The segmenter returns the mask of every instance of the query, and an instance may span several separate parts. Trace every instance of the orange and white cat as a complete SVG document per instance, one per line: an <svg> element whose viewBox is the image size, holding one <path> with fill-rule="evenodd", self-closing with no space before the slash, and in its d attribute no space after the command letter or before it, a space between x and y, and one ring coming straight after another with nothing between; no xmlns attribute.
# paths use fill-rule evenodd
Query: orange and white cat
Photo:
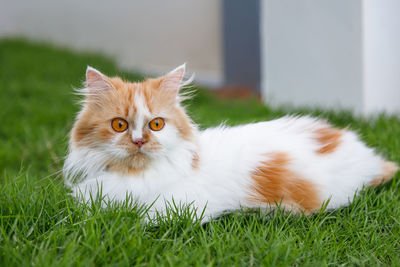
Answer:
<svg viewBox="0 0 400 267"><path fill-rule="evenodd" d="M318 211L323 203L329 200L327 208L337 208L349 203L357 192L365 186L375 186L390 180L398 169L397 164L385 160L361 142L355 133L346 129L334 128L326 122L308 117L284 117L276 120L231 127L222 126L201 131L192 122L182 106L179 91L182 86L185 69L183 65L162 77L132 84L117 78L110 78L88 66L86 73L86 88L79 91L84 95L84 101L71 133L69 153L64 164L65 181L73 190L76 196L88 200L100 192L107 199L113 201L124 201L129 194L140 203L152 205L149 211L150 217L156 212L163 214L171 201L178 205L192 205L199 215L204 211L204 221L214 218L223 213L242 208L271 208L278 203L286 209L308 213Z"/></svg>

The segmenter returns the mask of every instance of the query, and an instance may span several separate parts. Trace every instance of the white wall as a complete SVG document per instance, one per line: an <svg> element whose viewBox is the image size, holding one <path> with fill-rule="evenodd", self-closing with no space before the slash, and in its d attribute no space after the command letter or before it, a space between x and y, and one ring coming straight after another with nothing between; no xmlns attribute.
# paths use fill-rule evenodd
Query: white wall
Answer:
<svg viewBox="0 0 400 267"><path fill-rule="evenodd" d="M365 1L363 10L364 18L364 44L363 48L364 58L364 82L365 90L364 99L365 103L364 108L364 113L371 113L379 111L386 111L390 113L400 113L400 1L396 0L384 0L374 1Z"/></svg>
<svg viewBox="0 0 400 267"><path fill-rule="evenodd" d="M221 46L222 39L220 2L213 0L170 0L166 1L146 0L117 0L113 1L105 0L71 0L65 1L43 0L0 0L0 36L11 35L17 35L26 36L33 39L44 40L81 50L95 50L115 58L118 63L123 67L149 73L160 73L165 72L185 62L188 62L188 71L196 73L197 80L206 84L217 85L222 81L223 72Z"/></svg>
<svg viewBox="0 0 400 267"><path fill-rule="evenodd" d="M391 113L400 113L400 1L396 0L295 0L266 0L261 2L262 77L262 85L263 99L268 103L279 105L289 103L296 106L316 106L332 108L342 107L353 110L359 113L368 114L379 111L385 111Z"/></svg>
<svg viewBox="0 0 400 267"><path fill-rule="evenodd" d="M362 106L361 77L362 51L360 50L361 44L361 8L360 1L334 0L267 0L262 2L262 22L261 26L262 52L262 85L263 97L266 102L277 105L290 103L299 106L341 107L361 110Z"/></svg>

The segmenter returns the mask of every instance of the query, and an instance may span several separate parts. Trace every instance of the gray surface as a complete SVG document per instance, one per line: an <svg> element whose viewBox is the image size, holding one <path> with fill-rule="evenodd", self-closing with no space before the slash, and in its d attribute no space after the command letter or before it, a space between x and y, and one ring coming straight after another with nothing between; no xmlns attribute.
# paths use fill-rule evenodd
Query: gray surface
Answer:
<svg viewBox="0 0 400 267"><path fill-rule="evenodd" d="M249 87L257 91L260 89L260 62L259 11L260 5L259 0L223 0L223 9L224 59L224 75L226 85L243 86Z"/></svg>
<svg viewBox="0 0 400 267"><path fill-rule="evenodd" d="M262 53L263 61L262 69L263 77L263 97L268 103L281 104L289 103L300 106L342 107L361 111L362 106L362 0L301 0L297 1L287 0L267 0L262 2L262 41L263 49Z"/></svg>

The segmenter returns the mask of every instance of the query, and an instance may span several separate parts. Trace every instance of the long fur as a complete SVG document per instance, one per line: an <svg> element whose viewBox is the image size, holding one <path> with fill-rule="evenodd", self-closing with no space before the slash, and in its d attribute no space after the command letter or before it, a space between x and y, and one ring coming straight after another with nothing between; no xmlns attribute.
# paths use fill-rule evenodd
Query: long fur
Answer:
<svg viewBox="0 0 400 267"><path fill-rule="evenodd" d="M87 87L81 91L85 96L82 109L78 116L71 134L69 153L64 164L64 175L66 183L81 200L90 200L90 195L98 195L101 186L103 196L112 201L123 201L129 193L138 203L152 205L149 214L165 213L169 202L181 205L192 205L198 216L203 215L205 221L217 217L223 213L243 208L273 208L279 202L285 209L309 213L317 211L328 201L327 208L334 209L348 204L363 187L376 185L391 179L397 170L397 165L386 161L360 141L355 133L346 129L336 129L324 121L308 117L284 117L276 120L231 127L222 126L199 131L186 114L180 103L179 91L184 73L184 65L162 77L148 80L141 83L129 83L116 78L110 78L89 67L87 71ZM129 124L129 129L121 134L111 129L110 120L114 117L124 118ZM148 121L158 117L164 118L166 123L162 131L151 131L148 127ZM141 138L147 143L140 149L131 141L136 138Z"/></svg>

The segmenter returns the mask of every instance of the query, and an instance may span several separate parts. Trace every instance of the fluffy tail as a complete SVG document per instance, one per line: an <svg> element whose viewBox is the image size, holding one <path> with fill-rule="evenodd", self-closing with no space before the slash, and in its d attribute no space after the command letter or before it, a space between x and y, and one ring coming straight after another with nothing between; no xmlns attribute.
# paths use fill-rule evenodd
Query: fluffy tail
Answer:
<svg viewBox="0 0 400 267"><path fill-rule="evenodd" d="M384 161L382 165L383 174L373 180L369 183L369 187L375 187L385 183L389 181L394 177L395 173L399 170L399 166L396 163L388 161Z"/></svg>

